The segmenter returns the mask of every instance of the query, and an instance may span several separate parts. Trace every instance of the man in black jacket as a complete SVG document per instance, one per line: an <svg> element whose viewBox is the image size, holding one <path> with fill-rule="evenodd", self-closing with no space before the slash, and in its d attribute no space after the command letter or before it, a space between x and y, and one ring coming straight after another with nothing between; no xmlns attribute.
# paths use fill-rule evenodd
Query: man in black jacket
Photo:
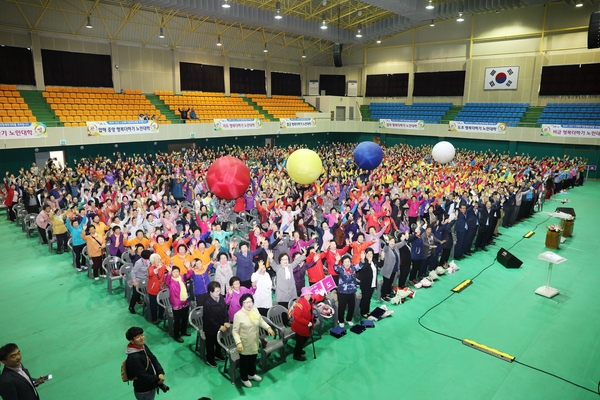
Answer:
<svg viewBox="0 0 600 400"><path fill-rule="evenodd" d="M0 396L5 400L39 400L39 395L36 389L38 385L44 383L44 376L37 379L32 379L27 369L23 368L21 352L15 343L10 343L0 348L0 360L5 366L0 377Z"/></svg>
<svg viewBox="0 0 600 400"><path fill-rule="evenodd" d="M230 326L227 306L221 293L221 286L219 282L213 281L208 284L207 292L201 296L198 306L203 306L203 328L206 338L206 363L213 368L217 367L215 360L224 361L217 339L217 334L219 330L225 333Z"/></svg>
<svg viewBox="0 0 600 400"><path fill-rule="evenodd" d="M126 333L126 337L129 342L126 349L127 358L126 363L127 376L133 381L134 394L137 400L154 400L158 386L164 383L164 371L157 359L145 344L143 329L139 327L131 327Z"/></svg>

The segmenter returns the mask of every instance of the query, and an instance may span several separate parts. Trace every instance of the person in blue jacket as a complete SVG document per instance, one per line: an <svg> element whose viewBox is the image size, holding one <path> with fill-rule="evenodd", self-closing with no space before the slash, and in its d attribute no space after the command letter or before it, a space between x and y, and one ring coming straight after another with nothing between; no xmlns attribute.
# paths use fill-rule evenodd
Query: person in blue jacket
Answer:
<svg viewBox="0 0 600 400"><path fill-rule="evenodd" d="M363 268L365 257L364 250L361 254L361 263L353 266L351 262L351 255L345 255L342 257L338 254L336 254L336 262L333 269L338 273L339 277L338 292L338 318L339 326L343 328L344 326L344 317L345 317L345 321L349 326L353 326L354 324L352 320L354 313L356 300L355 296L357 287L357 283L356 272ZM345 315L346 307L348 308L348 312L346 316Z"/></svg>
<svg viewBox="0 0 600 400"><path fill-rule="evenodd" d="M252 286L251 277L254 272L254 265L253 260L254 256L262 252L263 248L259 247L253 251L248 252L248 243L242 242L239 247L240 251L236 253L230 252L233 259L237 264L237 268L236 275L240 280L243 287L249 288Z"/></svg>
<svg viewBox="0 0 600 400"><path fill-rule="evenodd" d="M81 234L84 230L87 222L87 217L84 216L81 222L76 219L71 222L71 218L67 218L67 228L70 233L72 242L71 244L73 249L75 260L75 267L80 273L83 269L87 269L87 264L86 266L85 260L82 256L83 248L87 245Z"/></svg>

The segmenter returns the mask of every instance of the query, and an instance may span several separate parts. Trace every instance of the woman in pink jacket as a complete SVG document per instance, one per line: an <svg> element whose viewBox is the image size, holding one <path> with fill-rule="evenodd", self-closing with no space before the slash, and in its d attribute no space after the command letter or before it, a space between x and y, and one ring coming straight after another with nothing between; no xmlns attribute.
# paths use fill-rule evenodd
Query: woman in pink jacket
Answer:
<svg viewBox="0 0 600 400"><path fill-rule="evenodd" d="M414 195L407 201L408 209L409 225L412 231L412 225L417 223L419 212L419 208L423 202L426 200L424 199L417 200L417 197Z"/></svg>
<svg viewBox="0 0 600 400"><path fill-rule="evenodd" d="M165 283L169 289L170 301L173 311L174 320L173 331L175 341L183 344L183 340L181 336L192 336L187 330L188 312L189 312L188 301L189 295L186 287L185 280L191 277L194 272L190 269L185 276L180 275L180 269L176 266L167 266L168 273L165 277Z"/></svg>

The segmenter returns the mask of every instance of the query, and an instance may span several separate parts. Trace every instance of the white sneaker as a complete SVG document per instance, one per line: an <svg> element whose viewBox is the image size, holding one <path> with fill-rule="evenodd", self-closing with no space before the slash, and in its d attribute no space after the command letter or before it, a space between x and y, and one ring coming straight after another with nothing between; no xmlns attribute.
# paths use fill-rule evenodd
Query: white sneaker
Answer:
<svg viewBox="0 0 600 400"><path fill-rule="evenodd" d="M105 274L101 274L100 277L105 278L106 278L106 275Z"/></svg>
<svg viewBox="0 0 600 400"><path fill-rule="evenodd" d="M243 385L247 387L247 388L251 388L252 387L252 383L250 381L246 380L247 381L242 380Z"/></svg>
<svg viewBox="0 0 600 400"><path fill-rule="evenodd" d="M99 280L99 277L95 277L94 280L97 280L95 281Z"/></svg>
<svg viewBox="0 0 600 400"><path fill-rule="evenodd" d="M82 266L83 271L84 270L87 270L89 268L86 266Z"/></svg>
<svg viewBox="0 0 600 400"><path fill-rule="evenodd" d="M344 328L345 324L344 326L344 323L339 323L339 327Z"/></svg>
<svg viewBox="0 0 600 400"><path fill-rule="evenodd" d="M262 381L262 377L261 377L258 375L249 375L248 378L255 381L259 382Z"/></svg>
<svg viewBox="0 0 600 400"><path fill-rule="evenodd" d="M80 272L82 271L82 268L76 268L77 271Z"/></svg>
<svg viewBox="0 0 600 400"><path fill-rule="evenodd" d="M346 321L346 325L347 324L351 327L355 325L352 321Z"/></svg>

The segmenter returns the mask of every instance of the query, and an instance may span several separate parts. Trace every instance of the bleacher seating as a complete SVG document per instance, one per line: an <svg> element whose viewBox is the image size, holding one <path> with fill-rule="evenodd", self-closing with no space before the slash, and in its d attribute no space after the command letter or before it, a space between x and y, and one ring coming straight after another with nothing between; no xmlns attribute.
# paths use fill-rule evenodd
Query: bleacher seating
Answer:
<svg viewBox="0 0 600 400"><path fill-rule="evenodd" d="M107 88L50 87L42 94L56 115L66 126L86 126L85 121L122 120L138 120L140 113L158 117L159 123L170 123L139 90L128 90L123 94L115 93L113 89Z"/></svg>
<svg viewBox="0 0 600 400"><path fill-rule="evenodd" d="M521 119L529 106L529 103L466 103L455 119L458 121L486 123L492 123L505 122L509 126L515 127Z"/></svg>
<svg viewBox="0 0 600 400"><path fill-rule="evenodd" d="M285 118L296 118L296 112L315 112L316 110L312 106L296 96L274 95L270 98L265 95L248 94L247 97L261 107L276 119Z"/></svg>
<svg viewBox="0 0 600 400"><path fill-rule="evenodd" d="M196 120L186 120L186 123L207 123L211 122L215 119L236 118L261 118L261 114L241 98L236 95L227 98L223 93L199 92L183 92L182 95L176 95L171 91L156 91L155 93L175 113L180 116L179 108L185 109L190 108L194 108L197 118Z"/></svg>
<svg viewBox="0 0 600 400"><path fill-rule="evenodd" d="M548 103L544 109L538 120L538 124L567 124L600 126L600 103L572 103L568 104L562 103Z"/></svg>
<svg viewBox="0 0 600 400"><path fill-rule="evenodd" d="M422 120L426 123L438 123L448 111L453 103L415 103L411 106L398 102L372 102L369 107L371 111L371 118L376 119L399 119Z"/></svg>
<svg viewBox="0 0 600 400"><path fill-rule="evenodd" d="M37 122L36 118L25 102L21 95L17 90L15 85L8 85L2 84L0 87L0 122Z"/></svg>

